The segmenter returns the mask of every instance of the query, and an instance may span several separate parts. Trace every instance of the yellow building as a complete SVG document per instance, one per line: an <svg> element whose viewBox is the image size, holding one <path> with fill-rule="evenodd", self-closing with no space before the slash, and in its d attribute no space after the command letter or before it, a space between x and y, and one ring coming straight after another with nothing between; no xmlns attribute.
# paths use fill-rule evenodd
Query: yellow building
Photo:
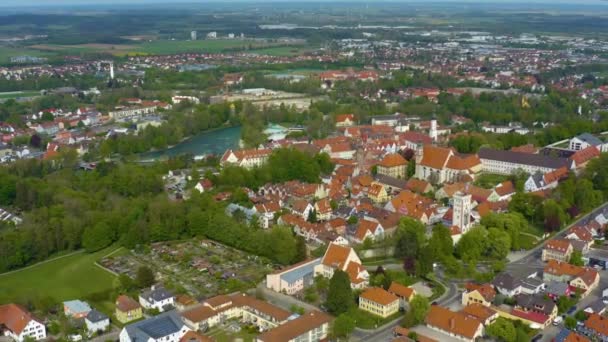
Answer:
<svg viewBox="0 0 608 342"><path fill-rule="evenodd" d="M118 321L122 323L125 323L140 319L143 317L142 307L138 302L133 299L129 297L124 295L120 295L116 301L116 306L115 315Z"/></svg>
<svg viewBox="0 0 608 342"><path fill-rule="evenodd" d="M384 186L378 183L374 182L368 191L368 197L375 203L384 203L388 201L388 194Z"/></svg>
<svg viewBox="0 0 608 342"><path fill-rule="evenodd" d="M391 316L399 311L399 298L396 296L381 288L377 288L369 288L362 293L359 298L359 308L363 310L384 318Z"/></svg>
<svg viewBox="0 0 608 342"><path fill-rule="evenodd" d="M463 292L462 297L462 305L465 306L476 303L487 307L491 305L496 295L494 288L489 284L483 284L467 283L465 292Z"/></svg>
<svg viewBox="0 0 608 342"><path fill-rule="evenodd" d="M400 154L394 153L386 156L377 166L377 170L378 174L389 176L395 178L405 178L407 167L407 160L403 158Z"/></svg>

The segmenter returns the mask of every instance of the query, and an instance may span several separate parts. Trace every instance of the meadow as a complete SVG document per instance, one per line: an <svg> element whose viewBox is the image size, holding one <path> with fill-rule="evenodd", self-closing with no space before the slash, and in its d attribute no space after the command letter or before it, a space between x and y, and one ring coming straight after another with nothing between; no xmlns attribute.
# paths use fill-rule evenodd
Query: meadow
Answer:
<svg viewBox="0 0 608 342"><path fill-rule="evenodd" d="M86 300L93 306L104 312L109 313L113 312L113 301L111 297L115 276L94 263L103 257L115 251L123 251L114 247L109 248L90 254L81 251L44 262L16 271L0 275L0 303L6 303L10 302L25 303L37 300L50 300L57 302L74 299Z"/></svg>

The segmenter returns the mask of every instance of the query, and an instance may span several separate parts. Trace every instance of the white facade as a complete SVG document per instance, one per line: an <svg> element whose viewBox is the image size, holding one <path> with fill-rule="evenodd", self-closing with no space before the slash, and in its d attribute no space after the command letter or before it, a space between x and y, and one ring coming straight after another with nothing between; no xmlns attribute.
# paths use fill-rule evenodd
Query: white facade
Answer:
<svg viewBox="0 0 608 342"><path fill-rule="evenodd" d="M516 170L522 170L530 174L534 174L537 172L545 173L550 172L555 170L554 168L525 164L496 160L480 158L482 165L483 172L500 174L505 175L509 175L513 174Z"/></svg>
<svg viewBox="0 0 608 342"><path fill-rule="evenodd" d="M87 329L88 334L91 335L96 333L97 332L102 332L109 328L110 324L110 319L108 318L105 319L97 322L92 322L85 318L85 322Z"/></svg>
<svg viewBox="0 0 608 342"><path fill-rule="evenodd" d="M470 220L472 208L471 201L471 195L465 195L461 193L455 194L453 199L454 203L453 210L453 220L452 224L456 226L460 229L463 234L467 232L471 226L471 222Z"/></svg>
<svg viewBox="0 0 608 342"><path fill-rule="evenodd" d="M32 338L35 340L42 340L46 338L46 329L44 325L34 320L30 320L24 329L22 330L20 334L16 334L9 330L5 330L5 336L9 337L18 342L23 342L27 338Z"/></svg>
<svg viewBox="0 0 608 342"><path fill-rule="evenodd" d="M119 336L119 341L122 342L179 342L182 337L190 330L185 324L180 331L164 336L155 339L150 337L145 341L136 340L131 338L126 329L124 327Z"/></svg>

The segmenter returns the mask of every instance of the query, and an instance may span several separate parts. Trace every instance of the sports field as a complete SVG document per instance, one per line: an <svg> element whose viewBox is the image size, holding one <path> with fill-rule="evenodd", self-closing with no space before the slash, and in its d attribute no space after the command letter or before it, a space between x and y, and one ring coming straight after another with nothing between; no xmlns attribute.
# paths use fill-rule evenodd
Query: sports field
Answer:
<svg viewBox="0 0 608 342"><path fill-rule="evenodd" d="M0 276L0 303L14 302L25 303L33 299L51 299L56 302L73 299L87 300L91 305L107 313L111 313L113 309L113 299L111 295L113 283L115 276L107 271L95 265L96 261L118 249L115 247L111 247L92 254L79 252L34 265L24 269L9 273Z"/></svg>

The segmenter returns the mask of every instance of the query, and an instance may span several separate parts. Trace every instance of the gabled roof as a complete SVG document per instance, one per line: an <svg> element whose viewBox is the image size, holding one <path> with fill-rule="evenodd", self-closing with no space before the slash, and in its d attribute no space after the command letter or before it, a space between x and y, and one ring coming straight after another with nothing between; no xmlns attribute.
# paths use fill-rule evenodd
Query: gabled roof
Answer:
<svg viewBox="0 0 608 342"><path fill-rule="evenodd" d="M591 330L595 332L599 335L608 336L608 318L602 316L597 314L591 314L585 322L584 325L586 328Z"/></svg>
<svg viewBox="0 0 608 342"><path fill-rule="evenodd" d="M374 221L363 219L362 218L359 222L357 230L355 234L355 236L359 241L363 241L365 238L368 231L373 235L377 232L375 231L380 227L379 223Z"/></svg>
<svg viewBox="0 0 608 342"><path fill-rule="evenodd" d="M0 326L4 325L10 331L19 336L28 324L31 320L37 321L26 309L18 305L14 304L8 304L4 305L0 305Z"/></svg>
<svg viewBox="0 0 608 342"><path fill-rule="evenodd" d="M126 312L134 310L141 308L140 304L138 302L131 298L125 295L121 295L117 298L116 303L116 307L119 311L124 312Z"/></svg>
<svg viewBox="0 0 608 342"><path fill-rule="evenodd" d="M322 326L328 323L332 320L332 317L324 313L317 311L312 311L275 328L271 329L257 337L258 340L267 342L284 341L290 341L312 330Z"/></svg>
<svg viewBox="0 0 608 342"><path fill-rule="evenodd" d="M467 292L471 292L476 291L480 293L485 300L489 302L493 301L496 295L496 292L492 286L493 285L487 284L483 284L467 283L465 286Z"/></svg>
<svg viewBox="0 0 608 342"><path fill-rule="evenodd" d="M571 163L568 159L551 157L542 155L499 150L485 148L481 148L478 153L480 159L495 160L505 162L554 169L562 167L570 168Z"/></svg>
<svg viewBox="0 0 608 342"><path fill-rule="evenodd" d="M478 303L473 303L464 307L461 312L469 316L477 319L484 322L498 313L496 311L490 308Z"/></svg>
<svg viewBox="0 0 608 342"><path fill-rule="evenodd" d="M593 146L590 146L586 148L578 151L573 154L573 155L568 158L576 163L576 165L580 165L583 164L592 159L600 156L600 152L597 147Z"/></svg>
<svg viewBox="0 0 608 342"><path fill-rule="evenodd" d="M462 336L472 340L482 324L479 320L459 312L454 312L438 305L432 305L428 314L425 320L426 324L436 327L442 330L450 332L456 335Z"/></svg>
<svg viewBox="0 0 608 342"><path fill-rule="evenodd" d="M372 287L367 289L362 293L361 293L360 297L365 299L379 304L385 306L395 302L399 300L399 298L393 294L381 288L376 287Z"/></svg>
<svg viewBox="0 0 608 342"><path fill-rule="evenodd" d="M435 169L442 169L445 167L454 151L446 148L437 147L432 145L425 145L423 149L423 154L422 159L419 164L425 166Z"/></svg>
<svg viewBox="0 0 608 342"><path fill-rule="evenodd" d="M408 299L409 300L415 292L413 288L406 286L405 286L394 281L393 281L390 286L388 290L388 292L392 293L399 297L403 297Z"/></svg>
<svg viewBox="0 0 608 342"><path fill-rule="evenodd" d="M426 193L427 188L430 186L430 183L426 181L417 179L415 178L411 178L407 181L406 186L406 188L411 191L417 193L422 194Z"/></svg>
<svg viewBox="0 0 608 342"><path fill-rule="evenodd" d="M381 162L377 165L384 167L389 168L408 165L407 164L407 160L397 153L392 153L394 154L389 154L383 158Z"/></svg>
<svg viewBox="0 0 608 342"><path fill-rule="evenodd" d="M569 240L561 239L552 239L554 240L550 240L546 243L545 248L551 250L562 253L566 253L571 246L570 242Z"/></svg>
<svg viewBox="0 0 608 342"><path fill-rule="evenodd" d="M600 139L593 135L589 133L583 133L575 137L576 138L589 144L595 146L599 146L603 144L603 143Z"/></svg>
<svg viewBox="0 0 608 342"><path fill-rule="evenodd" d="M322 263L327 266L340 268L341 269L344 267L348 257L352 249L352 248L332 243L329 246L322 260Z"/></svg>
<svg viewBox="0 0 608 342"><path fill-rule="evenodd" d="M132 341L146 341L152 338L156 340L160 339L180 331L184 325L179 315L176 311L169 311L145 320L128 325L124 328Z"/></svg>

